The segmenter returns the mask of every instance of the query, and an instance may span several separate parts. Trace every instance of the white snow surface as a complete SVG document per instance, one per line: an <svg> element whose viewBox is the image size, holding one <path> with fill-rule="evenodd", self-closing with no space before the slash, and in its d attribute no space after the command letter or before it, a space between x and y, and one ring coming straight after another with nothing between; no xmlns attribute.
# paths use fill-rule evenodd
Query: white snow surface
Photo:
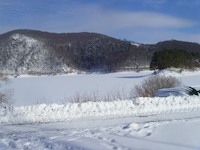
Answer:
<svg viewBox="0 0 200 150"><path fill-rule="evenodd" d="M140 98L129 100L121 100L110 102L103 102L67 103L37 104L12 106L0 109L0 150L10 149L25 150L109 150L113 149L124 150L178 150L196 150L200 149L200 97L194 96L183 95L181 96L158 97L150 98ZM91 75L71 76L70 80L83 81L82 85L88 77L92 81L101 80L102 84L99 84L99 91L103 84L112 86L118 84L118 85L129 84L138 83L143 79L153 74L149 72L136 74L134 73L109 74L100 75ZM193 86L200 85L200 78L198 72L191 74L187 73L177 76L186 85ZM12 79L13 83L17 88L16 80L21 82L31 80L31 83L44 80L53 79L60 81L55 77L38 77L36 78L26 78ZM87 90L95 87L88 84L85 84ZM70 81L65 77L61 77L62 80L66 79L65 83ZM32 84L29 90L35 91L31 87L38 88ZM165 75L173 75L172 71L168 74L166 70ZM101 82L94 82L93 85ZM73 86L78 87L73 84Z"/></svg>
<svg viewBox="0 0 200 150"><path fill-rule="evenodd" d="M139 47L141 44L133 42L131 42L131 45L135 45L135 46Z"/></svg>
<svg viewBox="0 0 200 150"><path fill-rule="evenodd" d="M55 122L66 121L74 119L93 117L115 117L134 116L138 117L139 116L149 116L153 115L169 113L173 112L185 112L192 111L200 109L200 97L196 96L189 96L179 97L169 96L171 97L159 98L161 97L149 98L138 98L134 100L125 100L109 102L93 102L77 103L55 104L48 104L50 105L45 104L25 106L16 106L4 108L0 108L0 124L29 124L34 123Z"/></svg>
<svg viewBox="0 0 200 150"><path fill-rule="evenodd" d="M120 89L125 90L128 94L133 85L137 84L145 78L153 74L153 71L145 71L140 73L132 72L113 73L101 74L96 73L92 74L79 74L81 75L73 74L69 75L51 76L44 76L40 77L34 76L21 76L17 78L11 78L12 83L10 86L10 88L14 89L14 95L13 99L15 100L15 105L19 106L30 105L34 105L40 103L47 103L45 104L54 103L61 103L78 92L82 93L87 92L89 93L93 91L98 91L99 95L104 95L105 92Z"/></svg>
<svg viewBox="0 0 200 150"><path fill-rule="evenodd" d="M38 41L34 39L23 35L17 34L16 34L11 37L11 38L16 41L16 40L20 42L24 42L23 41L27 44L28 47L33 47L31 46L38 43Z"/></svg>
<svg viewBox="0 0 200 150"><path fill-rule="evenodd" d="M159 76L160 75L171 76L177 77L190 76L200 75L200 70L195 70L193 71L181 69L173 68L170 68L166 69L158 71Z"/></svg>

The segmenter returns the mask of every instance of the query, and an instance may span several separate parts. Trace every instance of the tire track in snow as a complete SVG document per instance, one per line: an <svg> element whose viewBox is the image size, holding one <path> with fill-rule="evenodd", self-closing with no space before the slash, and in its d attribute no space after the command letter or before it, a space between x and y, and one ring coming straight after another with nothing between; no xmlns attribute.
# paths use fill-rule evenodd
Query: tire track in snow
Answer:
<svg viewBox="0 0 200 150"><path fill-rule="evenodd" d="M200 118L200 110L195 110L197 111L187 112L179 112L160 114L148 116L143 116L137 117L133 116L117 117L108 117L84 118L68 121L61 122L47 123L35 124L15 125L0 125L0 135L3 136L7 136L17 134L25 134L29 133L48 132L61 131L70 130L78 130L95 128L99 128L113 126L125 126L132 123L139 123L160 122L176 120L180 120Z"/></svg>

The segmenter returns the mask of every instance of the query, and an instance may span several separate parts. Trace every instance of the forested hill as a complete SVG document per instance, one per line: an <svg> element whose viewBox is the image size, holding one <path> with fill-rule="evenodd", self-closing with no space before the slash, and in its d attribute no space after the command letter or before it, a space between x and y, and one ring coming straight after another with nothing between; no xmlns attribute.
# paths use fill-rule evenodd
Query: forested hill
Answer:
<svg viewBox="0 0 200 150"><path fill-rule="evenodd" d="M174 40L169 40L171 41L165 41L157 43L156 46L157 50L172 49L177 49L184 50L188 52L200 52L200 45L197 43L186 42Z"/></svg>
<svg viewBox="0 0 200 150"><path fill-rule="evenodd" d="M159 42L159 43L150 45L146 44L138 44L129 41L116 39L105 35L94 33L89 33L85 32L81 33L51 33L39 31L31 30L14 30L0 35L0 71L8 74L39 73L67 73L76 70L92 71L97 69L105 71L117 71L127 69L137 69L148 68L153 54L156 51L163 50L164 48L171 49L176 48L185 50L189 51L200 52L200 45L196 43L192 43L176 41L171 41Z"/></svg>

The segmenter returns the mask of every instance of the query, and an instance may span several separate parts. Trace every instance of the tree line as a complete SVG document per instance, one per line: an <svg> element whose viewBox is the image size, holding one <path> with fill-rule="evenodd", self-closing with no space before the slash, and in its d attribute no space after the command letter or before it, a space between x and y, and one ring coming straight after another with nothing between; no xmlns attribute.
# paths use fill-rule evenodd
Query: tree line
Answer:
<svg viewBox="0 0 200 150"><path fill-rule="evenodd" d="M184 50L176 49L172 49L170 50L166 49L162 50L164 51L159 51L154 53L151 60L150 65L150 69L154 70L159 69L159 70L168 68L172 67L179 68L193 69L196 67L200 67L200 53L196 52L189 52Z"/></svg>

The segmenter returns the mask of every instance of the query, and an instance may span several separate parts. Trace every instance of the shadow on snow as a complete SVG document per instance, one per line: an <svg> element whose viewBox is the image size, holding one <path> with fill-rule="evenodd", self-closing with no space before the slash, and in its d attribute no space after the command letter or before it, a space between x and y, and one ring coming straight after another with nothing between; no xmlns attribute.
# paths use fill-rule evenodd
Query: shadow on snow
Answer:
<svg viewBox="0 0 200 150"><path fill-rule="evenodd" d="M153 75L155 75L155 73L152 73L150 74L138 76L128 76L116 77L117 78L140 78L147 77Z"/></svg>

